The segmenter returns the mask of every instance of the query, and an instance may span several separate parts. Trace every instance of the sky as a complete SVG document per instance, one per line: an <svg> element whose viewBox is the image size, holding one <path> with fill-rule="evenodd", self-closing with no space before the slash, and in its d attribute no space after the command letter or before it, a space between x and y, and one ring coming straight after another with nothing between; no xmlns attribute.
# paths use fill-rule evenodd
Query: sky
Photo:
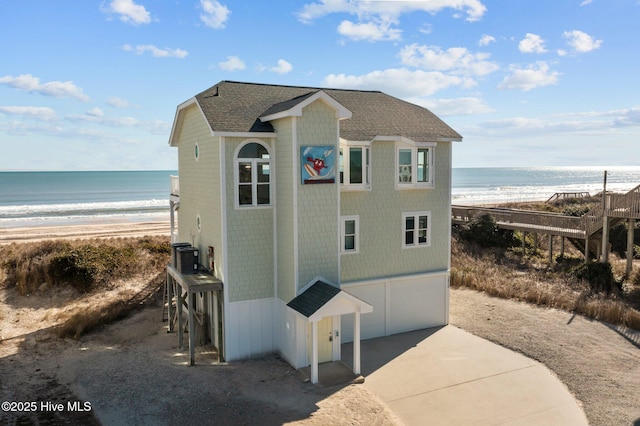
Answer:
<svg viewBox="0 0 640 426"><path fill-rule="evenodd" d="M274 1L191 0L3 0L0 9L0 170L177 170L177 150L167 145L177 105L223 80L316 87L378 90L430 109L464 137L453 145L453 167L640 166L640 0L442 0L408 1L358 0Z"/></svg>

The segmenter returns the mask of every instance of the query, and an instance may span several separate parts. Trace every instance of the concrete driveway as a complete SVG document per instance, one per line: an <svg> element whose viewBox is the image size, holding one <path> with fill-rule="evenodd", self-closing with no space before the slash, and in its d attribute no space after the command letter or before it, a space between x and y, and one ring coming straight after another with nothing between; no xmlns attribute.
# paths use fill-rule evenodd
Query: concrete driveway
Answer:
<svg viewBox="0 0 640 426"><path fill-rule="evenodd" d="M364 386L379 396L400 420L409 425L588 425L587 419L579 405L564 385L543 365L533 360L450 325L444 327L410 332L362 342L362 374L365 378ZM342 349L343 361L351 366L352 344L345 344Z"/></svg>

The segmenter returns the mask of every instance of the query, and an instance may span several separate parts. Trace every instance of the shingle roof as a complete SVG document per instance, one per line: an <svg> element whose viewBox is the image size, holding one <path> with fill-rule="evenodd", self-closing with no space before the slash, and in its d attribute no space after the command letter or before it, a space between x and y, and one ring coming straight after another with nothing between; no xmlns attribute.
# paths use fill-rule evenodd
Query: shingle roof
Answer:
<svg viewBox="0 0 640 426"><path fill-rule="evenodd" d="M352 118L340 122L340 136L348 140L359 141L368 141L377 136L403 136L416 141L437 140L461 140L461 136L430 111L425 108L395 98L379 91L367 91L272 85L223 81L195 96L213 132L273 132L273 128L269 122L261 122L259 117L286 110L321 90L352 112Z"/></svg>
<svg viewBox="0 0 640 426"><path fill-rule="evenodd" d="M286 305L308 318L321 308L341 291L340 289L322 281L318 281L310 287L304 292L296 297Z"/></svg>

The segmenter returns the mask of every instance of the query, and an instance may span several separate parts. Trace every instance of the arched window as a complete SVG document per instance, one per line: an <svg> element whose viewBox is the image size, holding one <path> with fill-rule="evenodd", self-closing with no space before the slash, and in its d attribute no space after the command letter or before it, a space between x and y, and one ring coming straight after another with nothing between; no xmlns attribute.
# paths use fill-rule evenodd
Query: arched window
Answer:
<svg viewBox="0 0 640 426"><path fill-rule="evenodd" d="M265 146L256 142L249 142L242 146L238 152L235 160L236 180L236 189L237 187L236 201L238 206L250 206L271 205L271 161L269 152Z"/></svg>

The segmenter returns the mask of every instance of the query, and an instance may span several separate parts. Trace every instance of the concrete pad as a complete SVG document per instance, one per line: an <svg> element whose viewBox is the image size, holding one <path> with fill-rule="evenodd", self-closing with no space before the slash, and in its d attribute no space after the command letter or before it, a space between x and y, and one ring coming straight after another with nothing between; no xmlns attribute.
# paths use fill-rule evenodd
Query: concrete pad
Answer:
<svg viewBox="0 0 640 426"><path fill-rule="evenodd" d="M555 424L588 425L586 416L566 387L542 364L452 326L416 331L362 342L362 373L365 377L365 387L377 394L406 425L445 424L475 424L486 425L507 424L522 425ZM350 366L350 343L342 348L343 360Z"/></svg>
<svg viewBox="0 0 640 426"><path fill-rule="evenodd" d="M353 383L362 383L365 379L360 375L354 374L352 368L340 361L335 361L318 364L318 384L324 387L328 387ZM309 366L297 369L306 381L310 381L311 377L310 367Z"/></svg>

